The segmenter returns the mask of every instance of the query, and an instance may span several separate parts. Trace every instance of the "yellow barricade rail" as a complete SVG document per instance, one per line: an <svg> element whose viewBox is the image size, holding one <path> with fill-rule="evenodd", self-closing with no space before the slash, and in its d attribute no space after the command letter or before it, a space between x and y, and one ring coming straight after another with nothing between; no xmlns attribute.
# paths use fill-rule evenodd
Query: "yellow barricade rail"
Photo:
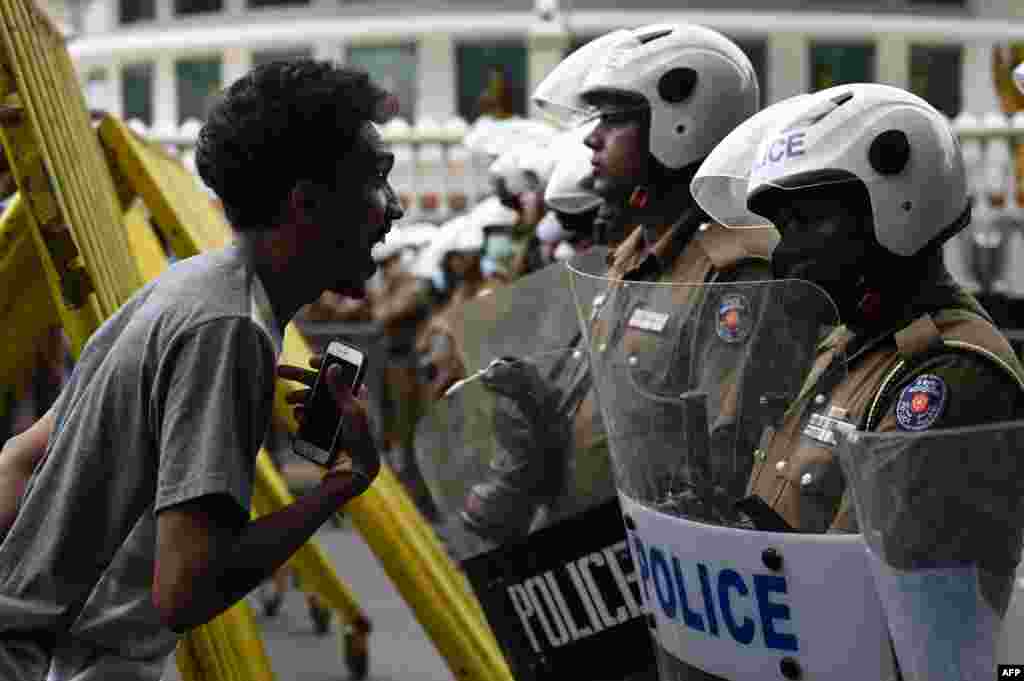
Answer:
<svg viewBox="0 0 1024 681"><path fill-rule="evenodd" d="M0 0L0 140L19 189L0 221L0 276L13 285L3 288L4 305L0 307L8 333L3 368L4 377L15 382L22 380L17 362L31 356L35 332L57 321L63 325L76 356L95 329L142 285L143 277L134 255L143 248L154 254L141 231L135 233L142 239L130 245L119 199L96 137L61 35L31 0ZM272 679L270 667L246 603L240 603L209 625L197 629L189 635L185 666L194 681ZM137 212L129 214L129 224L140 229L142 217ZM150 256L148 264L158 270L162 266Z"/></svg>
<svg viewBox="0 0 1024 681"><path fill-rule="evenodd" d="M118 185L143 199L170 248L180 259L227 245L233 238L232 230L220 210L199 184L197 178L176 158L167 153L161 145L141 138L117 118L109 115L103 117L98 127L99 137Z"/></svg>
<svg viewBox="0 0 1024 681"><path fill-rule="evenodd" d="M142 283L142 277L131 256L113 184L92 128L89 115L61 34L49 21L44 12L31 0L6 0L0 4L0 38L3 48L3 67L0 78L6 105L4 111L8 122L21 123L31 139L7 146L20 190L28 200L41 229L47 232L66 232L70 226L70 243L63 246L74 255L59 270L70 307L81 307L94 297L100 319L111 315Z"/></svg>
<svg viewBox="0 0 1024 681"><path fill-rule="evenodd" d="M14 385L21 389L27 382L32 363L25 361L26 354L49 327L60 322L59 314L46 279L43 275L43 263L30 229L31 218L20 195L15 195L0 218L0 292L17 292L15 296L5 295L0 328L5 352L0 353L0 385Z"/></svg>

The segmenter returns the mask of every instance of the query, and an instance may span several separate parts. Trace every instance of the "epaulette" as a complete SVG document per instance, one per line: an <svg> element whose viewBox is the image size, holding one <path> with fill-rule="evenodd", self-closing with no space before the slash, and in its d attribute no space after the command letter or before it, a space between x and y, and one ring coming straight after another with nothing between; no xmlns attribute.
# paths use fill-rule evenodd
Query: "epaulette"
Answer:
<svg viewBox="0 0 1024 681"><path fill-rule="evenodd" d="M718 223L710 222L702 225L695 238L697 242L717 270L726 269L746 260L770 261L770 256L780 239L778 232L772 225L753 228L728 228Z"/></svg>

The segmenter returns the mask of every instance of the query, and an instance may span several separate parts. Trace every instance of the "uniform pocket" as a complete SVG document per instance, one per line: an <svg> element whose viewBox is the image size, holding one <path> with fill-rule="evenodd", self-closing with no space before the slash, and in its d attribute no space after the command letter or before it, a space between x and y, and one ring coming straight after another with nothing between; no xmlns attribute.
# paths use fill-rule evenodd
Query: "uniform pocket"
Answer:
<svg viewBox="0 0 1024 681"><path fill-rule="evenodd" d="M838 511L845 485L839 460L831 446L818 443L801 447L793 458L792 465L786 476L788 480L792 499L799 504L800 529L808 532L823 533L829 529Z"/></svg>

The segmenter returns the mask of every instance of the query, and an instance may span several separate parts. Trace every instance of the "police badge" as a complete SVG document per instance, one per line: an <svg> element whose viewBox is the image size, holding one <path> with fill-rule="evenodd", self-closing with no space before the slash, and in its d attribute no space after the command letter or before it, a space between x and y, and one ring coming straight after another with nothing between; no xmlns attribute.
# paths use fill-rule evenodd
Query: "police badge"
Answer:
<svg viewBox="0 0 1024 681"><path fill-rule="evenodd" d="M943 412L946 405L948 394L948 389L944 381L938 376L931 374L925 374L916 378L914 382L903 389L896 407L896 415L899 428L906 431L922 431L927 429L936 422Z"/></svg>
<svg viewBox="0 0 1024 681"><path fill-rule="evenodd" d="M752 327L753 317L751 313L749 302L746 297L738 293L732 293L723 297L718 306L716 333L724 341L730 343L736 343L744 341L748 336Z"/></svg>

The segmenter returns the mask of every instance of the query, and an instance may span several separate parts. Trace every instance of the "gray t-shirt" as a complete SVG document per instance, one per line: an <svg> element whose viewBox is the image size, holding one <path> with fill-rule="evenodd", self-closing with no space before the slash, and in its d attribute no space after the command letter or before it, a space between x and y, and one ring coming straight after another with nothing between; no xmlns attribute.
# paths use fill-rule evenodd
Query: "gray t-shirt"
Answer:
<svg viewBox="0 0 1024 681"><path fill-rule="evenodd" d="M281 347L280 333L259 280L235 244L222 250L181 261L136 294L91 336L56 407L56 419L45 459L37 466L23 497L18 516L0 548L0 658L6 639L56 636L58 650L76 650L64 664L87 667L106 658L120 678L156 679L179 638L161 623L151 599L157 512L177 504L211 494L227 495L248 519L256 456L266 433L273 405L275 363ZM103 678L100 669L85 677Z"/></svg>

